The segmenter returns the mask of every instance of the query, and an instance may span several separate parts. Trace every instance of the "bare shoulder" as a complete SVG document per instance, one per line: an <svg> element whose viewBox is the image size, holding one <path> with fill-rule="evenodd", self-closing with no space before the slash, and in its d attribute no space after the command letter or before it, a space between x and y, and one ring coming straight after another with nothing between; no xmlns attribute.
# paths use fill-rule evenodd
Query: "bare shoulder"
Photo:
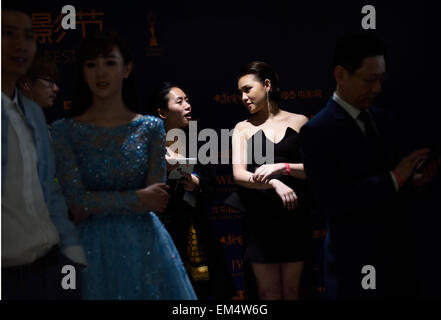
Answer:
<svg viewBox="0 0 441 320"><path fill-rule="evenodd" d="M239 122L235 125L234 129L235 133L236 131L240 133L241 132L242 132L250 127L250 123L246 120L244 120Z"/></svg>
<svg viewBox="0 0 441 320"><path fill-rule="evenodd" d="M287 114L287 123L297 131L299 131L302 126L310 120L305 116L301 114L292 113L290 112L286 112Z"/></svg>

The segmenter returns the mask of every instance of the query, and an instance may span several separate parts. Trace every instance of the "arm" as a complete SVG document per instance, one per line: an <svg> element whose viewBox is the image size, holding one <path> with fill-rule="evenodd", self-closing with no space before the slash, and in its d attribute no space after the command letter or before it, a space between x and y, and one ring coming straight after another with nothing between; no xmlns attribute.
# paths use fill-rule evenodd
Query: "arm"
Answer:
<svg viewBox="0 0 441 320"><path fill-rule="evenodd" d="M48 205L51 218L59 233L60 237L60 248L63 254L73 261L84 266L87 266L86 256L80 240L74 225L68 216L68 210L60 186L55 180L55 175L52 174L53 179L48 184L49 193L50 197Z"/></svg>
<svg viewBox="0 0 441 320"><path fill-rule="evenodd" d="M148 166L149 170L147 178L147 185L160 182L166 182L167 169L166 164L165 157L166 153L165 140L165 133L164 124L162 120L158 119L151 128L148 134L150 135L149 154L149 162Z"/></svg>
<svg viewBox="0 0 441 320"><path fill-rule="evenodd" d="M276 179L272 179L266 183L258 182L253 179L254 174L247 170L247 141L240 123L235 126L232 138L232 144L233 176L235 180L236 184L247 188L256 189L272 189L274 188L273 184Z"/></svg>
<svg viewBox="0 0 441 320"><path fill-rule="evenodd" d="M68 132L65 128L53 127L51 132L54 145L57 169L56 174L60 182L68 206L76 221L83 219L92 214L104 214L113 213L128 214L133 212L144 213L148 211L146 207L142 205L138 198L135 190L120 192L108 191L104 192L88 190L83 184L80 169L77 164L76 155L64 132Z"/></svg>
<svg viewBox="0 0 441 320"><path fill-rule="evenodd" d="M236 183L247 188L256 189L274 189L280 198L285 208L289 210L293 210L298 206L297 196L293 190L279 180L277 179L269 179L265 182L259 182L253 179L254 175L247 170L247 142L243 132L242 133L237 125L233 133L233 173Z"/></svg>
<svg viewBox="0 0 441 320"><path fill-rule="evenodd" d="M271 176L276 175L284 174L285 175L289 175L299 179L306 179L306 175L304 171L304 167L303 163L276 163L274 164L266 164L259 167L255 172L253 176L253 179L258 182L268 182ZM287 167L287 166L289 166L289 171Z"/></svg>
<svg viewBox="0 0 441 320"><path fill-rule="evenodd" d="M253 177L255 181L262 182L268 182L272 175L289 175L299 179L307 179L304 169L303 163L276 163L274 164L265 164L259 167L255 172ZM288 123L288 127L295 128L299 128L295 131L299 131L303 125L310 120L305 116L296 114L291 114ZM293 159L300 159L300 156L298 148L293 148Z"/></svg>
<svg viewBox="0 0 441 320"><path fill-rule="evenodd" d="M49 181L47 182L48 194L47 205L51 218L59 233L60 242L59 243L60 249L64 255L65 255L74 262L84 266L87 266L86 256L77 232L73 224L68 215L68 209L62 192L59 184L55 180L55 160L52 148L48 158L48 162L47 164L50 171L49 176Z"/></svg>
<svg viewBox="0 0 441 320"><path fill-rule="evenodd" d="M45 118L40 107L28 101L27 105L29 113L34 116L29 120L33 120L37 142L39 140L39 149L41 150L39 154L39 167L41 166L45 169L40 172L40 180L44 192L46 203L50 217L58 232L59 236L59 246L62 253L75 263L79 264L83 266L87 266L86 256L77 232L71 220L69 219L67 206L59 184L55 182L55 158Z"/></svg>

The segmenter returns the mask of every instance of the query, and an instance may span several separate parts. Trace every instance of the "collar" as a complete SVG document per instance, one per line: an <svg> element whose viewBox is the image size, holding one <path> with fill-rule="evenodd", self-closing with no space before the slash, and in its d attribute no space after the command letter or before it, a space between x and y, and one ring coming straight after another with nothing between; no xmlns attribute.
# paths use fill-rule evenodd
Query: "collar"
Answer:
<svg viewBox="0 0 441 320"><path fill-rule="evenodd" d="M9 108L13 108L14 109L20 113L20 115L24 116L25 115L20 103L21 100L19 96L19 91L16 87L15 89L13 98L11 100L3 91L2 94L2 104L8 105Z"/></svg>
<svg viewBox="0 0 441 320"><path fill-rule="evenodd" d="M361 112L362 111L358 109L342 99L334 92L333 96L333 100L338 104L355 120L357 120L358 117Z"/></svg>
<svg viewBox="0 0 441 320"><path fill-rule="evenodd" d="M17 91L17 89L15 89L13 94L13 98L12 99L7 96L2 90L2 100L9 104L12 102L14 102L18 107L19 103Z"/></svg>

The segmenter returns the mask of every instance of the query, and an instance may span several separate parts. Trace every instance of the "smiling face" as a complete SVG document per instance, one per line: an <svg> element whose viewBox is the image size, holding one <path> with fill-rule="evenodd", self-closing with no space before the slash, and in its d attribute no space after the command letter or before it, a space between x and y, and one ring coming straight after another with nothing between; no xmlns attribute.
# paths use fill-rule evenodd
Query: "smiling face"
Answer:
<svg viewBox="0 0 441 320"><path fill-rule="evenodd" d="M249 74L241 77L238 82L238 86L239 90L242 94L242 101L244 105L251 114L257 113L259 111L263 108L267 107L267 92L269 89L269 84L264 84L258 80L254 74Z"/></svg>
<svg viewBox="0 0 441 320"><path fill-rule="evenodd" d="M94 97L104 99L116 97L122 94L122 87L124 79L129 77L132 67L131 63L125 65L120 50L115 46L106 56L100 55L93 59L86 60L83 65L83 71L84 79L91 91Z"/></svg>
<svg viewBox="0 0 441 320"><path fill-rule="evenodd" d="M1 40L2 50L2 79L8 81L16 81L23 76L24 76L31 65L36 51L36 41L35 41L31 18L26 14L18 11L2 10L2 36Z"/></svg>
<svg viewBox="0 0 441 320"><path fill-rule="evenodd" d="M158 111L162 119L164 119L166 127L170 129L175 128L187 127L191 118L191 106L188 98L186 94L181 89L177 87L172 87L168 94L168 110L163 110L159 109Z"/></svg>
<svg viewBox="0 0 441 320"><path fill-rule="evenodd" d="M381 91L385 73L385 60L384 56L365 57L360 68L356 69L351 75L343 66L337 66L335 70L335 76L337 83L337 89L342 99L346 101L355 107L362 110L371 107L375 99Z"/></svg>

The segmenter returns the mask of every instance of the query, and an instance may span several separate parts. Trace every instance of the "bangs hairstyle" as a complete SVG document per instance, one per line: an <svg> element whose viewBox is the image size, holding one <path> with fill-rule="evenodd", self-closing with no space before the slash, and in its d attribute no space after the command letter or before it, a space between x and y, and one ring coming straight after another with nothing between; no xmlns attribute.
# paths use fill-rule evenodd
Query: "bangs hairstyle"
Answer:
<svg viewBox="0 0 441 320"><path fill-rule="evenodd" d="M77 59L75 77L74 94L71 108L67 114L68 117L74 117L83 113L90 107L93 101L91 91L84 79L83 68L86 61L91 59L95 59L100 56L107 57L115 47L118 48L123 59L124 65L128 65L132 61L129 50L122 38L116 32L100 32L84 39L77 52ZM141 113L138 103L138 97L136 87L136 79L133 67L128 78L123 80L122 95L122 99L130 111L137 113Z"/></svg>
<svg viewBox="0 0 441 320"><path fill-rule="evenodd" d="M246 75L252 74L255 75L259 82L263 84L266 79L270 80L271 84L271 88L269 91L269 97L268 95L269 100L279 103L281 99L281 95L279 83L280 83L278 74L266 63L261 61L253 61L244 67L237 76L237 80Z"/></svg>
<svg viewBox="0 0 441 320"><path fill-rule="evenodd" d="M384 56L387 60L387 49L385 43L377 37L374 33L365 31L347 35L341 37L337 40L333 60L333 68L340 65L346 69L352 75L357 69L361 67L365 58L377 56Z"/></svg>

